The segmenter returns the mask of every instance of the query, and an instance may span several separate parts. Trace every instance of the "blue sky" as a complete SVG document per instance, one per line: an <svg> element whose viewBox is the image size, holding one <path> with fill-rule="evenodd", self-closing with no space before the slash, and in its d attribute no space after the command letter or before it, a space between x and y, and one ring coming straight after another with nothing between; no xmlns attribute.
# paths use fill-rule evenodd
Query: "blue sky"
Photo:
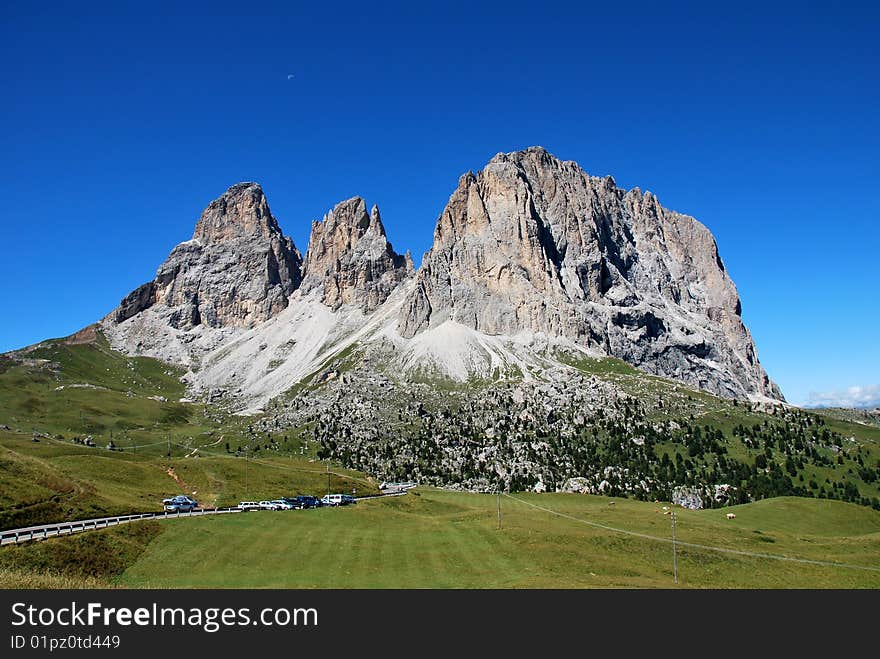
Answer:
<svg viewBox="0 0 880 659"><path fill-rule="evenodd" d="M650 189L666 207L694 215L711 229L743 300L743 316L756 341L761 361L793 403L857 387L880 399L880 311L877 304L880 201L880 73L875 31L880 12L865 5L682 3L671 9L656 3L433 3L368 3L209 3L19 3L7 6L0 31L3 101L0 107L0 224L2 231L0 351L67 334L106 314L130 290L149 279L175 243L188 239L201 210L235 181L259 180L282 227L304 252L310 225L339 200L358 194L379 205L394 247L420 256L430 245L435 221L461 173L481 168L495 153L539 144L595 175L612 174L620 186Z"/></svg>

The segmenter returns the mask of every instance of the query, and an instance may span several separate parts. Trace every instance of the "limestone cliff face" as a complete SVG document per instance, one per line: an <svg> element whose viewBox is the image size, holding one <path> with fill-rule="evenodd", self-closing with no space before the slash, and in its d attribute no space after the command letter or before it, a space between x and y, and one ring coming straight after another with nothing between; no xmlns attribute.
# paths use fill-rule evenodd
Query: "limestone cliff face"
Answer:
<svg viewBox="0 0 880 659"><path fill-rule="evenodd" d="M302 293L321 288L323 302L334 310L343 305L354 305L368 314L380 306L403 279L413 274L413 263L409 254L402 256L396 253L388 240L376 205L368 215L364 200L358 196L338 204L319 222L313 222L310 240L303 267L304 276L301 289Z"/></svg>
<svg viewBox="0 0 880 659"><path fill-rule="evenodd" d="M388 240L377 207L369 212L359 196L339 203L319 222L314 222L305 260L279 227L258 184L237 183L205 209L190 240L176 246L152 279L127 295L101 325L116 348L132 354L145 354L191 366L195 380L209 362L211 387L222 384L229 352L228 370L239 374L265 357L275 370L292 346L342 345L346 336L360 333L359 341L384 346L389 339L398 349L403 371L427 367L447 373L493 373L496 350L533 352L560 339L628 362L646 371L724 396L783 398L759 363L752 338L742 321L740 300L709 231L693 218L663 208L652 193L618 188L612 178L589 177L576 163L560 161L542 148L496 155L480 173L463 175L436 224L433 245L416 273L410 256L397 254ZM242 391L263 381L264 373L254 375ZM319 356L307 351L295 358L305 363ZM504 363L520 364L519 355L509 354ZM448 320L458 323L424 335ZM296 340L304 332L311 341Z"/></svg>
<svg viewBox="0 0 880 659"><path fill-rule="evenodd" d="M523 151L495 156L479 174L464 174L437 222L433 244L416 276L416 285L399 318L398 329L407 338L450 319L490 335L514 335L525 331L566 337L642 368L722 395L737 396L752 393L781 399L781 394L759 364L752 339L742 321L739 296L724 267L711 233L693 218L663 208L650 192L620 190L611 178L590 177L574 162L561 162L542 148L534 147Z"/></svg>
<svg viewBox="0 0 880 659"><path fill-rule="evenodd" d="M149 307L161 313L171 327L184 330L200 325L211 327L252 327L271 318L287 306L289 296L300 284L301 256L290 238L283 236L276 220L272 215L261 187L255 183L240 183L233 186L206 208L198 222L192 239L177 246L159 268L154 280L143 285L124 298L114 313L115 323L121 323Z"/></svg>

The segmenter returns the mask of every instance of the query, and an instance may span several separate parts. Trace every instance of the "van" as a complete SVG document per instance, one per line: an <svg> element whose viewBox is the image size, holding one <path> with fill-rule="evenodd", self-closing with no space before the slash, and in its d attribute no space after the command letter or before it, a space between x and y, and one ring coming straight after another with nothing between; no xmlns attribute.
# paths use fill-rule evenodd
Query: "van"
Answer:
<svg viewBox="0 0 880 659"><path fill-rule="evenodd" d="M329 494L322 497L321 501L322 505L329 506L338 506L344 504L344 494Z"/></svg>

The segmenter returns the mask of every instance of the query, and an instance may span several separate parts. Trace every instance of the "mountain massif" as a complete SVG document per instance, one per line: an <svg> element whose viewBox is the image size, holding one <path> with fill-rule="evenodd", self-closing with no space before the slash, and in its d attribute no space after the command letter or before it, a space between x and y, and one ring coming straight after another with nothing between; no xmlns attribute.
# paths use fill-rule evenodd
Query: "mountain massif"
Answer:
<svg viewBox="0 0 880 659"><path fill-rule="evenodd" d="M782 495L841 499L880 509L876 426L838 421L783 404L781 392L767 377L741 315L741 302L709 230L693 218L667 209L648 191L620 189L611 177L591 177L579 167L536 147L497 155L479 172L463 174L436 222L433 243L417 270L409 253L401 254L390 243L378 208L357 197L340 202L313 224L304 254L283 233L258 183L238 183L205 208L190 239L175 247L151 280L138 287L101 321L75 334L0 356L0 431L19 443L25 435L122 449L162 451L169 462L177 451L182 469L200 456L288 455L332 461L375 478L476 491L581 492L678 503L690 507L724 506Z"/></svg>
<svg viewBox="0 0 880 659"><path fill-rule="evenodd" d="M236 183L203 211L191 240L176 246L151 280L130 293L100 324L114 348L128 354L152 356L188 368L187 381L195 393L228 394L233 407L255 410L313 373L335 355L355 346L398 375L458 379L538 378L564 354L619 358L644 371L728 398L783 399L759 363L754 343L741 318L741 303L709 230L693 218L663 208L651 192L619 189L611 177L591 177L574 162L560 161L541 147L496 155L481 172L463 174L437 221L433 245L416 271L409 253L400 256L388 241L377 206L369 212L359 196L339 203L319 222L314 222L305 258L281 230L258 183Z"/></svg>

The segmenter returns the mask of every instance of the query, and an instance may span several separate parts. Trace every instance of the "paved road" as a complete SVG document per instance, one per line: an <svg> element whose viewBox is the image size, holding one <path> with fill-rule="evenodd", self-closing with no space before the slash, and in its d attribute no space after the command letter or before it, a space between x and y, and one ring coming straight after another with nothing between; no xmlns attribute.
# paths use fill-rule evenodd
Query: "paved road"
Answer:
<svg viewBox="0 0 880 659"><path fill-rule="evenodd" d="M198 509L189 513L153 512L105 517L18 528L0 531L0 545L13 544L29 541L99 529L132 522L144 519L164 519L219 514L239 513L238 508L218 508L216 509Z"/></svg>

